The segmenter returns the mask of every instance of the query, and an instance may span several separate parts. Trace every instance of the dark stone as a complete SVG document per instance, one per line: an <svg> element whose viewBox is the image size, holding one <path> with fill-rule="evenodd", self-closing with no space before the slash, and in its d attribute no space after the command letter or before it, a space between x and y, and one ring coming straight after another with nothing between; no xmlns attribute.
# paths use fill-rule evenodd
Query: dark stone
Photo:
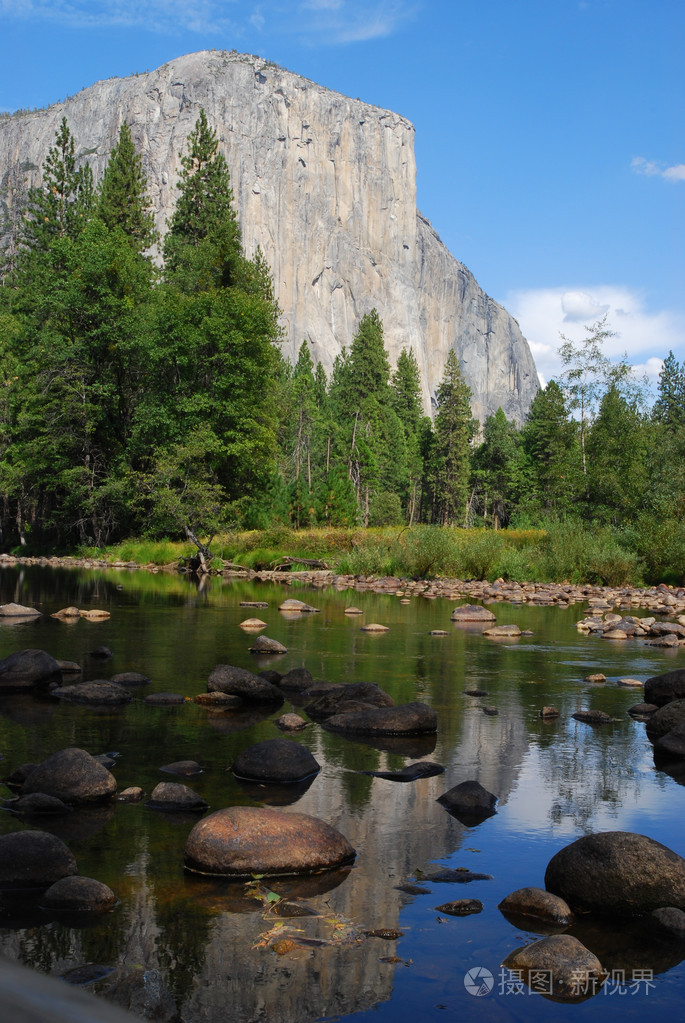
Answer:
<svg viewBox="0 0 685 1023"><path fill-rule="evenodd" d="M309 751L298 743L284 738L273 738L254 744L236 757L232 770L236 777L250 781L288 783L300 782L318 773L321 767Z"/></svg>
<svg viewBox="0 0 685 1023"><path fill-rule="evenodd" d="M396 890L398 890L411 895L418 895L431 894L431 889L425 887L411 882L407 882L396 886Z"/></svg>
<svg viewBox="0 0 685 1023"><path fill-rule="evenodd" d="M292 669L282 676L276 684L282 689L289 691L294 691L298 692L303 691L312 686L314 681L310 672L304 666Z"/></svg>
<svg viewBox="0 0 685 1023"><path fill-rule="evenodd" d="M525 887L516 890L509 895L498 905L498 909L505 915L513 917L532 917L562 927L568 926L572 918L572 914L569 906L563 899L543 889L535 887Z"/></svg>
<svg viewBox="0 0 685 1023"><path fill-rule="evenodd" d="M15 797L3 803L4 808L15 813L27 815L60 814L71 812L71 807L67 806L62 800L41 792L36 792L29 795Z"/></svg>
<svg viewBox="0 0 685 1023"><path fill-rule="evenodd" d="M44 651L35 649L25 649L11 654L0 662L0 694L28 691L37 688L45 688L53 684L59 684L62 680L62 674L57 660Z"/></svg>
<svg viewBox="0 0 685 1023"><path fill-rule="evenodd" d="M402 706L377 707L337 714L324 721L323 727L331 731L347 733L378 735L413 735L437 732L437 715L433 709L421 702L413 702Z"/></svg>
<svg viewBox="0 0 685 1023"><path fill-rule="evenodd" d="M269 807L236 806L217 811L202 820L192 829L185 846L185 868L191 872L238 879L249 878L256 873L272 876L311 873L338 867L353 860L355 851L345 837L332 827L319 819L298 813L285 812Z"/></svg>
<svg viewBox="0 0 685 1023"><path fill-rule="evenodd" d="M63 676L68 674L74 675L81 674L83 669L81 665L77 662L71 661L69 660L57 659L57 663Z"/></svg>
<svg viewBox="0 0 685 1023"><path fill-rule="evenodd" d="M110 681L122 686L140 686L149 684L151 680L149 677L141 673L133 671L127 671L118 673L112 676Z"/></svg>
<svg viewBox="0 0 685 1023"><path fill-rule="evenodd" d="M201 773L202 769L197 761L187 760L167 764L159 769L163 772L181 776L191 776Z"/></svg>
<svg viewBox="0 0 685 1023"><path fill-rule="evenodd" d="M664 735L663 735L654 742L654 751L655 759L662 760L677 759L681 759L685 758L685 721L681 721L681 723L677 725Z"/></svg>
<svg viewBox="0 0 685 1023"><path fill-rule="evenodd" d="M667 905L685 909L685 860L668 848L646 836L618 831L584 836L562 849L550 860L545 875L545 888L566 900L573 910L625 916L647 913Z"/></svg>
<svg viewBox="0 0 685 1023"><path fill-rule="evenodd" d="M646 725L646 734L653 743L658 739L664 736L677 726L685 722L685 699L680 699L668 703L657 709L651 716Z"/></svg>
<svg viewBox="0 0 685 1023"><path fill-rule="evenodd" d="M43 896L42 904L45 909L54 912L69 914L92 913L103 913L111 910L117 903L117 898L108 886L94 879L80 876L69 876L61 879L49 887Z"/></svg>
<svg viewBox="0 0 685 1023"><path fill-rule="evenodd" d="M489 695L488 691L481 689L471 689L463 692L467 695L474 697L485 697Z"/></svg>
<svg viewBox="0 0 685 1023"><path fill-rule="evenodd" d="M238 696L246 703L277 705L282 704L284 699L282 692L264 679L245 669L229 665L217 665L210 674L207 685L207 692L220 692Z"/></svg>
<svg viewBox="0 0 685 1023"><path fill-rule="evenodd" d="M491 716L497 716L499 712L497 708L493 706L483 706L482 710L486 715Z"/></svg>
<svg viewBox="0 0 685 1023"><path fill-rule="evenodd" d="M680 668L646 679L644 694L645 702L655 704L660 707L670 702L685 698L685 668Z"/></svg>
<svg viewBox="0 0 685 1023"><path fill-rule="evenodd" d="M611 715L597 709L591 709L589 710L582 710L574 713L572 717L581 722L593 725L602 725L611 723L614 720Z"/></svg>
<svg viewBox="0 0 685 1023"><path fill-rule="evenodd" d="M483 906L482 901L475 899L462 899L438 905L435 910L439 912L454 916L463 916L475 914L482 912Z"/></svg>
<svg viewBox="0 0 685 1023"><path fill-rule="evenodd" d="M450 883L469 883L476 880L492 880L492 875L478 872L473 872L466 868L443 868L433 872L426 877L429 882Z"/></svg>
<svg viewBox="0 0 685 1023"><path fill-rule="evenodd" d="M159 692L148 695L144 699L145 704L160 706L177 706L185 703L186 699L182 694L169 692Z"/></svg>
<svg viewBox="0 0 685 1023"><path fill-rule="evenodd" d="M393 781L404 782L409 782L423 778L435 776L442 774L446 770L443 766L436 763L425 761L407 765L402 769L395 771L361 771L359 773Z"/></svg>
<svg viewBox="0 0 685 1023"><path fill-rule="evenodd" d="M598 992L605 978L605 972L599 960L576 938L569 935L553 935L513 951L504 961L503 966L520 974L532 990L541 990L555 998L567 1001L581 1001ZM551 977L551 992L547 985ZM545 980L541 987L541 976Z"/></svg>
<svg viewBox="0 0 685 1023"><path fill-rule="evenodd" d="M628 710L627 713L636 718L646 718L655 713L658 708L655 704L642 703L631 706Z"/></svg>
<svg viewBox="0 0 685 1023"><path fill-rule="evenodd" d="M480 783L474 780L467 780L455 786L436 799L452 815L467 825L477 824L496 813L495 805L497 801L497 797L484 788Z"/></svg>
<svg viewBox="0 0 685 1023"><path fill-rule="evenodd" d="M265 680L273 685L278 685L282 677L282 673L274 669L264 669L257 672L257 677Z"/></svg>
<svg viewBox="0 0 685 1023"><path fill-rule="evenodd" d="M19 766L7 776L3 780L8 787L12 789L20 789L30 774L39 765L31 763L27 763Z"/></svg>
<svg viewBox="0 0 685 1023"><path fill-rule="evenodd" d="M90 651L90 655L92 658L105 660L113 657L113 653L109 647L102 645Z"/></svg>
<svg viewBox="0 0 685 1023"><path fill-rule="evenodd" d="M106 680L94 680L66 686L62 686L52 689L50 695L64 701L87 705L101 705L114 706L121 705L131 702L132 696L124 687Z"/></svg>
<svg viewBox="0 0 685 1023"><path fill-rule="evenodd" d="M558 718L560 715L559 709L554 706L549 705L543 707L540 711L540 717L548 720Z"/></svg>
<svg viewBox="0 0 685 1023"><path fill-rule="evenodd" d="M338 714L344 713L351 709L378 707L394 707L394 700L375 683L363 682L357 683L344 683L326 687L323 692L304 708L308 714L314 721L323 721ZM317 691L311 688L305 692L307 696Z"/></svg>
<svg viewBox="0 0 685 1023"><path fill-rule="evenodd" d="M654 928L659 934L680 942L685 942L685 911L674 907L664 907L653 911L650 916L651 921L653 922Z"/></svg>
<svg viewBox="0 0 685 1023"><path fill-rule="evenodd" d="M77 873L77 866L74 856L63 842L55 836L39 830L27 830L0 836L0 889L40 889L48 887L60 879Z"/></svg>
<svg viewBox="0 0 685 1023"><path fill-rule="evenodd" d="M204 799L187 786L177 783L160 783L154 789L145 805L149 808L168 811L188 811L193 812L206 810L208 804Z"/></svg>
<svg viewBox="0 0 685 1023"><path fill-rule="evenodd" d="M21 790L23 795L39 792L46 793L70 804L87 804L112 800L116 792L116 781L113 775L84 750L76 748L69 748L51 755L30 773Z"/></svg>
<svg viewBox="0 0 685 1023"><path fill-rule="evenodd" d="M172 996L164 984L160 972L155 969L123 966L118 968L104 986L99 989L98 994L114 1005L126 1010L139 1019L153 1020L157 1023L174 1023L178 1018L178 1009Z"/></svg>

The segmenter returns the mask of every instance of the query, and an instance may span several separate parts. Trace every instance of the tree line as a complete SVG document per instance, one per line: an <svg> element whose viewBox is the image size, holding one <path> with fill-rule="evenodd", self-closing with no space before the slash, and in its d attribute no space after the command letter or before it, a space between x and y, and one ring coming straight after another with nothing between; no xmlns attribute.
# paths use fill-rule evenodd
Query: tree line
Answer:
<svg viewBox="0 0 685 1023"><path fill-rule="evenodd" d="M41 185L26 191L22 214L7 224L0 293L0 542L5 548L29 542L39 546L105 545L131 535L170 536L238 528L385 525L529 526L573 518L636 531L652 529L655 521L679 524L685 511L685 370L670 353L664 364L652 409L626 361L611 364L602 351L610 332L604 320L588 327L583 342L562 341L563 374L538 393L520 429L499 410L481 425L472 417L469 389L451 350L436 394L433 420L423 414L419 368L411 347L403 350L392 372L377 310L363 316L353 338L336 359L329 379L303 342L294 366L280 355L279 311L264 256L245 257L226 163L203 110L182 153L177 200L162 243L156 234L142 162L125 122L97 189L87 162L79 165L73 135L64 119L43 167ZM156 245L162 255L161 266L150 255Z"/></svg>

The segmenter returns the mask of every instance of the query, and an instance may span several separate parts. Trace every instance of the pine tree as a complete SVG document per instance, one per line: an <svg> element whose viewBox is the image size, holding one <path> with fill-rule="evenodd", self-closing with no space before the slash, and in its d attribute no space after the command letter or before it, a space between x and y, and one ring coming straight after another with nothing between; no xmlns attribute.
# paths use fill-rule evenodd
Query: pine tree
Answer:
<svg viewBox="0 0 685 1023"><path fill-rule="evenodd" d="M655 423L665 426L671 432L679 431L685 424L685 365L678 364L671 350L667 357L664 361L658 383L658 395L652 411L652 416Z"/></svg>
<svg viewBox="0 0 685 1023"><path fill-rule="evenodd" d="M446 363L443 378L436 395L435 436L435 462L436 492L439 520L443 525L455 523L464 524L466 519L470 469L470 444L475 432L475 426L470 405L471 391L463 378L455 350L450 349Z"/></svg>
<svg viewBox="0 0 685 1023"><path fill-rule="evenodd" d="M63 117L55 139L55 145L50 148L42 172L42 185L29 190L27 210L23 241L30 250L45 250L56 237L76 237L87 221L92 212L94 195L92 171L88 163L77 169L74 140L65 118Z"/></svg>
<svg viewBox="0 0 685 1023"><path fill-rule="evenodd" d="M576 421L571 419L563 390L554 379L533 398L522 432L522 445L530 476L529 492L523 501L526 513L534 519L554 515L561 517L574 514L583 491L580 455L579 429Z"/></svg>
<svg viewBox="0 0 685 1023"><path fill-rule="evenodd" d="M421 455L421 432L422 408L420 371L413 350L403 349L399 356L396 369L392 379L392 402L394 410L404 429L404 440L406 479L400 495L405 512L407 522L412 525L418 515L420 482L423 470L423 463Z"/></svg>
<svg viewBox="0 0 685 1023"><path fill-rule="evenodd" d="M209 127L203 108L194 128L188 136L186 154L181 156L182 169L178 185L179 195L164 244L165 269L167 274L184 277L186 290L194 290L212 285L231 286L239 276L243 262L240 230L233 206L233 196L227 164L219 149L216 132Z"/></svg>
<svg viewBox="0 0 685 1023"><path fill-rule="evenodd" d="M515 424L509 421L500 406L495 414L487 417L483 429L483 440L473 455L473 474L475 487L482 510L484 521L493 525L497 529L508 524L521 492L523 479L523 461L520 446L520 436Z"/></svg>
<svg viewBox="0 0 685 1023"><path fill-rule="evenodd" d="M96 212L110 230L119 227L128 237L132 246L141 253L150 248L158 238L147 190L147 179L143 170L141 156L136 152L129 125L125 122L121 125L118 141L112 151L100 185Z"/></svg>

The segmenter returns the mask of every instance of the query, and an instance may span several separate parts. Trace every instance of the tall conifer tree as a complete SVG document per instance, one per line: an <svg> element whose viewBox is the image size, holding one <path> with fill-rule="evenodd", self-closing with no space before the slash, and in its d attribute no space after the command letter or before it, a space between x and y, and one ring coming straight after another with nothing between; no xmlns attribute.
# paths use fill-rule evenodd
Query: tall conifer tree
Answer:
<svg viewBox="0 0 685 1023"><path fill-rule="evenodd" d="M117 227L124 231L133 247L139 252L143 252L152 246L157 238L147 190L147 179L143 170L141 156L136 152L129 125L125 122L121 125L118 141L112 151L100 185L96 212L110 230Z"/></svg>
<svg viewBox="0 0 685 1023"><path fill-rule="evenodd" d="M470 471L470 443L475 431L475 426L470 405L471 392L462 375L458 360L454 350L450 348L442 381L438 388L436 398L437 407L435 419L435 465L437 500L439 520L443 525L465 523Z"/></svg>

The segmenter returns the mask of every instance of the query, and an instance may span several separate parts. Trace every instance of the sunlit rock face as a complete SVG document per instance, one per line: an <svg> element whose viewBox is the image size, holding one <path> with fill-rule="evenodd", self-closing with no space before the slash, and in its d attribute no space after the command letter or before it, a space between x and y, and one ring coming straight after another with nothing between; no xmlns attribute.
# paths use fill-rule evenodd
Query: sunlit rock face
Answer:
<svg viewBox="0 0 685 1023"><path fill-rule="evenodd" d="M538 388L534 362L516 321L482 291L469 271L451 255L417 207L413 124L399 115L331 91L253 56L206 50L175 59L152 72L100 82L45 110L0 123L0 187L9 188L9 203L25 181L35 184L62 117L66 116L81 156L90 162L99 180L123 120L131 123L134 140L142 152L159 231L163 233L175 200L181 153L202 107L217 133L230 170L246 253L251 256L259 244L271 267L286 334L285 351L293 360L303 340L330 374L336 354L351 341L361 316L376 307L383 321L387 347L393 367L403 347L413 348L421 370L426 410L430 410L450 347L455 349L473 396L473 413L481 420L501 406L509 417L521 421Z"/></svg>

